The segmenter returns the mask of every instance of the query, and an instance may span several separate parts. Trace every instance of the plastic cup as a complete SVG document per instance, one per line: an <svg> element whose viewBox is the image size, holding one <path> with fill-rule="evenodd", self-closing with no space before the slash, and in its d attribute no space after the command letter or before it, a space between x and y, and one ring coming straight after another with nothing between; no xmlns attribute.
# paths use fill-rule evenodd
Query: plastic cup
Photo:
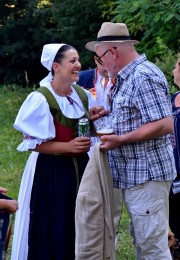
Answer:
<svg viewBox="0 0 180 260"><path fill-rule="evenodd" d="M113 134L113 129L111 119L107 116L103 116L105 117L102 117L98 119L93 122L96 132L100 139L101 139L101 136L105 135L109 135ZM104 140L101 142L105 142Z"/></svg>

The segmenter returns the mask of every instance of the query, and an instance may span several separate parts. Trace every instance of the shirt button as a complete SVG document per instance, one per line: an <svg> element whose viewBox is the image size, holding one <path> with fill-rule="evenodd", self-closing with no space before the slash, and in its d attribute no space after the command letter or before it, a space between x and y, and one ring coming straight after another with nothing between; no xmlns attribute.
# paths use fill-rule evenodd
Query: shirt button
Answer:
<svg viewBox="0 0 180 260"><path fill-rule="evenodd" d="M150 213L148 209L146 212L146 214L149 214Z"/></svg>
<svg viewBox="0 0 180 260"><path fill-rule="evenodd" d="M109 239L112 239L113 238L110 234L109 237Z"/></svg>
<svg viewBox="0 0 180 260"><path fill-rule="evenodd" d="M110 256L106 256L106 259L110 259Z"/></svg>

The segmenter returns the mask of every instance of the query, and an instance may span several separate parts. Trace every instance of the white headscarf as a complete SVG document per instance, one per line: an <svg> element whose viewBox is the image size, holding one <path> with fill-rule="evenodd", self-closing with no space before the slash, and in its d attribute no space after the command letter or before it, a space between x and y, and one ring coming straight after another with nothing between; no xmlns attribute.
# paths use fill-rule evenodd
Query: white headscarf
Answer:
<svg viewBox="0 0 180 260"><path fill-rule="evenodd" d="M67 45L63 43L61 44L47 44L43 46L43 49L41 57L41 62L44 67L48 69L49 73L45 78L40 81L40 86L42 86L48 82L51 82L53 78L53 76L51 72L52 68L52 65L54 61L54 59L59 49L64 45Z"/></svg>

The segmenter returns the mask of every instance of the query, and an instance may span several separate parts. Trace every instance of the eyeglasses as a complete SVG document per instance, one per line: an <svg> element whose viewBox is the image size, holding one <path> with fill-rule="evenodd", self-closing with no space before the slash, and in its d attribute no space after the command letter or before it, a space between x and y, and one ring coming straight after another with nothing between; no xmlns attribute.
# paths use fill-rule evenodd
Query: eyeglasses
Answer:
<svg viewBox="0 0 180 260"><path fill-rule="evenodd" d="M95 53L94 55L98 58L96 59L99 64L102 65L103 65L103 63L101 59L104 55L105 57L105 55L109 50L110 49L106 50L101 56L99 56Z"/></svg>

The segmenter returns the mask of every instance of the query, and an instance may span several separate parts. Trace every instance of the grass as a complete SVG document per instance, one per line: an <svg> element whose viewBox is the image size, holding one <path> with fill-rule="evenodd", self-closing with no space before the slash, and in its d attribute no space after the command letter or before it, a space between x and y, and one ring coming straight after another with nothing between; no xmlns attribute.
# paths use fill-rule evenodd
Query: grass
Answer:
<svg viewBox="0 0 180 260"><path fill-rule="evenodd" d="M16 150L17 145L21 142L22 138L22 134L17 131L13 128L13 124L17 113L20 106L30 90L20 89L16 91L10 91L0 87L0 130L1 128L0 135L1 144L0 155L0 185L8 188L9 192L8 193L9 196L17 199L19 186L25 162L28 156L28 152L26 153L21 153Z"/></svg>
<svg viewBox="0 0 180 260"><path fill-rule="evenodd" d="M26 160L28 159L29 153L21 153L16 150L16 148L22 139L22 134L13 128L13 124L17 113L23 101L31 90L29 89L22 89L18 88L16 89L4 87L0 87L0 138L0 142L1 146L0 147L0 186L8 189L8 196L17 199L18 197L18 192L22 175ZM7 258L6 260L10 260L11 248L11 241L9 246Z"/></svg>
<svg viewBox="0 0 180 260"><path fill-rule="evenodd" d="M22 134L13 128L13 124L18 111L22 103L26 97L33 89L23 89L17 86L12 86L8 87L0 86L0 138L1 142L0 157L0 186L8 188L8 195L16 200L18 197L18 192L21 179L22 175L29 152L19 153L16 148L22 139ZM129 234L129 218L124 207L121 220L119 241L118 242L117 256L117 260L135 260L134 248L132 244L132 240ZM8 251L8 255L6 260L10 260L11 248L11 242Z"/></svg>
<svg viewBox="0 0 180 260"><path fill-rule="evenodd" d="M117 256L117 260L134 260L136 259L134 245L133 247L132 237L130 236L129 229L130 220L129 218L126 210L124 206L123 208L122 217L121 216L120 226L119 233L120 231L118 242Z"/></svg>

